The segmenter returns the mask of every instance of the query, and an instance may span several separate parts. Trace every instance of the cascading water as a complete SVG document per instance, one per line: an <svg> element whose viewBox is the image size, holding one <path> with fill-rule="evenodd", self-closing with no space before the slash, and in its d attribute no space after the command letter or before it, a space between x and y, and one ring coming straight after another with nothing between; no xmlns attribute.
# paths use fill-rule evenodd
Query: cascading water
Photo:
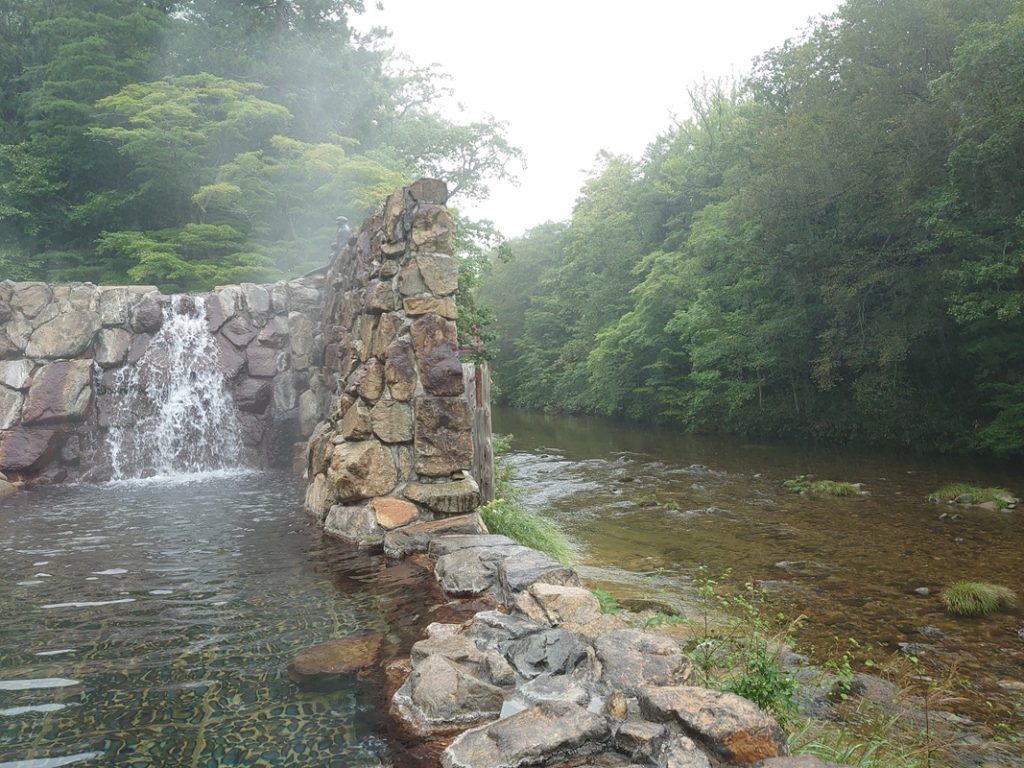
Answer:
<svg viewBox="0 0 1024 768"><path fill-rule="evenodd" d="M240 467L241 445L239 425L226 380L218 365L218 348L206 322L204 298L178 295L164 309L164 323L136 364L127 366L118 374L113 389L122 395L112 415L108 441L113 481L158 476L178 476Z"/></svg>

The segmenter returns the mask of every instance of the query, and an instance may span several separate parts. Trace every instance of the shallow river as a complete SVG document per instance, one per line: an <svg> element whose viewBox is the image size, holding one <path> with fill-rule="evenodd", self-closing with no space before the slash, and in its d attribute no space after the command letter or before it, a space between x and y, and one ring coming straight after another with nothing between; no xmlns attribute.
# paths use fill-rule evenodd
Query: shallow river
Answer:
<svg viewBox="0 0 1024 768"><path fill-rule="evenodd" d="M968 689L959 707L967 716L999 723L1003 733L1020 738L1024 727L1024 613L1019 610L982 619L951 619L945 616L937 592L956 579L991 581L1011 587L1024 602L1024 510L996 512L929 503L926 495L945 483L960 481L1008 487L1019 496L1024 492L1024 477L1017 467L961 459L829 451L809 444L766 445L735 439L681 435L672 431L605 420L495 409L495 431L514 434L512 459L529 508L555 519L578 544L580 560L593 580L617 582L624 591L687 594L702 564L715 577L730 568L735 582L757 581L788 617L807 616L797 640L820 659L849 647L851 637L865 646L857 655L881 660L908 642L935 675L957 662ZM863 483L870 496L835 499L806 498L783 489L781 482L800 474ZM925 598L914 593L922 586L932 593Z"/></svg>
<svg viewBox="0 0 1024 768"><path fill-rule="evenodd" d="M301 509L302 483L284 474L250 473L208 477L189 484L159 482L37 490L0 501L0 768L51 768L58 766L372 766L390 762L384 748L379 708L370 691L357 686L333 693L302 693L287 679L288 659L303 646L362 630L385 631L399 647L417 634L426 594L400 569L387 569L382 559L323 538Z"/></svg>

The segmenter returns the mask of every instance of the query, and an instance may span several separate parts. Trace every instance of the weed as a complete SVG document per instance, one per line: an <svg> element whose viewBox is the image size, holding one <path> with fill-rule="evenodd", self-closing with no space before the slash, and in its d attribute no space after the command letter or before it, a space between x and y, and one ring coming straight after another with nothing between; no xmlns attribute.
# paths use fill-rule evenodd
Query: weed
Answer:
<svg viewBox="0 0 1024 768"><path fill-rule="evenodd" d="M788 489L804 494L825 497L850 497L862 494L859 484L827 480L811 480L804 475L800 475L795 478L784 481L783 486Z"/></svg>
<svg viewBox="0 0 1024 768"><path fill-rule="evenodd" d="M673 627L688 623L687 619L681 616L665 614L660 612L645 621L642 628L646 630L666 626Z"/></svg>
<svg viewBox="0 0 1024 768"><path fill-rule="evenodd" d="M1001 509L1015 506L1019 501L1006 489L994 487L981 487L963 483L952 483L941 487L928 496L928 500L934 502L956 502L961 504L976 505L987 503L992 503Z"/></svg>
<svg viewBox="0 0 1024 768"><path fill-rule="evenodd" d="M618 614L623 611L615 597L608 591L600 589L593 589L592 592L598 601L600 609L603 614Z"/></svg>
<svg viewBox="0 0 1024 768"><path fill-rule="evenodd" d="M572 563L574 558L569 540L561 530L550 521L528 512L521 508L516 501L498 498L477 509L491 533L504 535L526 546L548 554L557 561L567 565Z"/></svg>
<svg viewBox="0 0 1024 768"><path fill-rule="evenodd" d="M1013 607L1016 600L1016 594L1007 587L981 582L959 581L952 584L940 594L948 614L956 616L971 617L986 616L997 611Z"/></svg>

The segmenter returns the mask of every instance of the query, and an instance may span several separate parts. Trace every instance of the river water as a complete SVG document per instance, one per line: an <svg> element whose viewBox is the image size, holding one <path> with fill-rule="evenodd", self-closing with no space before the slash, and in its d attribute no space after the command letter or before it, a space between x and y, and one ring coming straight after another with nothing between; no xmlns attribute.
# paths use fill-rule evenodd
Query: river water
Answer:
<svg viewBox="0 0 1024 768"><path fill-rule="evenodd" d="M1007 487L1021 496L1024 484L1021 468L959 458L903 456L822 449L811 444L763 444L732 438L695 436L604 419L559 416L497 408L494 414L495 431L513 434L511 458L528 507L557 521L578 544L580 561L592 581L617 583L619 591L689 595L701 565L714 577L731 568L734 582L758 582L773 603L789 617L806 616L796 640L820 660L859 641L859 658L885 659L907 642L935 675L957 663L965 688L956 709L977 720L991 720L1002 732L1019 737L1024 727L1024 614L1019 610L982 619L946 618L937 594L945 584L962 578L1008 585L1024 600L1024 510L997 512L930 503L925 497L939 486L956 481ZM869 496L832 499L807 498L783 489L783 480L803 474L864 484ZM925 598L913 591L923 586L932 592Z"/></svg>
<svg viewBox="0 0 1024 768"><path fill-rule="evenodd" d="M375 556L323 537L301 508L303 482L274 472L224 471L183 478L33 490L0 501L0 768L51 768L57 766L374 766L390 762L382 740L384 726L375 693L354 682L349 688L331 693L303 693L286 678L287 661L302 647L359 631L385 631L397 649L419 633L426 597L421 580Z"/></svg>

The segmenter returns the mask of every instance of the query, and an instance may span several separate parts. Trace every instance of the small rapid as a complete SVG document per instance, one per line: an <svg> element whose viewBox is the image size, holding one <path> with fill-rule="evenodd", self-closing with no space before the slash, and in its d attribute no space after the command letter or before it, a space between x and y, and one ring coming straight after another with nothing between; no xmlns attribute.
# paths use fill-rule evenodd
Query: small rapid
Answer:
<svg viewBox="0 0 1024 768"><path fill-rule="evenodd" d="M164 323L139 359L118 372L113 389L120 397L111 415L107 439L113 482L146 478L173 481L183 476L241 468L241 441L239 424L227 381L218 364L218 347L206 321L205 300L201 297L177 295L164 307Z"/></svg>

